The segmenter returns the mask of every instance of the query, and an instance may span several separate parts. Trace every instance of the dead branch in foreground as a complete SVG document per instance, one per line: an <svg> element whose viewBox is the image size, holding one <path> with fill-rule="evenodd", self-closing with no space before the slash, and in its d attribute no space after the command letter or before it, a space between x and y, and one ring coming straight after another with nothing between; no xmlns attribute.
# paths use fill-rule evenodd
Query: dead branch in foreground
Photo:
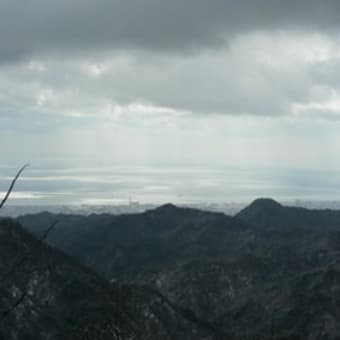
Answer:
<svg viewBox="0 0 340 340"><path fill-rule="evenodd" d="M1 202L0 205L0 209L2 208L8 199L13 189L16 182L22 173L29 165L30 164L26 164L20 169L12 181L10 186L5 196Z"/></svg>
<svg viewBox="0 0 340 340"><path fill-rule="evenodd" d="M7 316L15 310L24 300L27 295L27 291L24 291L18 299L6 310L1 313L0 318L0 322L7 318ZM30 164L26 164L18 171L16 175L12 181L6 194L0 204L0 209L2 208L8 199L13 189L16 182L22 173ZM17 261L16 261L2 278L1 281L5 280L13 274L25 261L28 257L28 255L24 255ZM38 240L41 241L45 240L49 234L55 227L59 221L57 220L52 223L50 227L46 229L46 230L41 236Z"/></svg>

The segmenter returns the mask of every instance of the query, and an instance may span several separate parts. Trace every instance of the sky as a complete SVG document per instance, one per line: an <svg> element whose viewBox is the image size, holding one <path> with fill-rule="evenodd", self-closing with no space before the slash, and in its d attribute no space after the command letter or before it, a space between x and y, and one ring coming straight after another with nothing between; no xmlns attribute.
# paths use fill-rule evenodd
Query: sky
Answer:
<svg viewBox="0 0 340 340"><path fill-rule="evenodd" d="M137 200L154 203L196 201L247 201L260 196L269 196L279 199L340 199L340 71L340 2L336 0L238 0L171 0L58 0L51 2L40 0L18 1L0 0L0 194L5 191L11 178L22 164L30 163L10 203L33 204L84 204L125 202L131 196Z"/></svg>

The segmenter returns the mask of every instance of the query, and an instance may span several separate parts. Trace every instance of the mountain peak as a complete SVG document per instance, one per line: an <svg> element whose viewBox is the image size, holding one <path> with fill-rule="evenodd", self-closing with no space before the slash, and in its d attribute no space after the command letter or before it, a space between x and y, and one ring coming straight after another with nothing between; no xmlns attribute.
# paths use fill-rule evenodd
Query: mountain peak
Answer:
<svg viewBox="0 0 340 340"><path fill-rule="evenodd" d="M249 219L251 215L253 217L259 215L276 213L281 210L282 206L281 204L274 200L270 198L257 198L259 199L254 200L251 204L246 207L237 214L238 217Z"/></svg>
<svg viewBox="0 0 340 340"><path fill-rule="evenodd" d="M180 208L175 205L171 203L167 203L165 204L164 204L156 208L155 211L162 212L172 212L179 209Z"/></svg>
<svg viewBox="0 0 340 340"><path fill-rule="evenodd" d="M179 206L176 205L171 203L166 203L154 209L149 211L151 214L155 214L158 216L164 216L173 218L194 215L200 214L201 212L200 210L192 208Z"/></svg>
<svg viewBox="0 0 340 340"><path fill-rule="evenodd" d="M259 199L255 199L248 207L255 207L259 208L268 209L278 208L282 207L282 205L273 199L269 198L257 198Z"/></svg>

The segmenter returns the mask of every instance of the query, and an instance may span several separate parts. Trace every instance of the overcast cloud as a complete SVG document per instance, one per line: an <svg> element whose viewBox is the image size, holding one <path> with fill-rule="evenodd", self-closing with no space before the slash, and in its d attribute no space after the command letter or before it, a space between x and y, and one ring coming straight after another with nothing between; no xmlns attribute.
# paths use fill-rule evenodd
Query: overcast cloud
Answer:
<svg viewBox="0 0 340 340"><path fill-rule="evenodd" d="M339 79L340 53L340 1L295 1L251 0L247 1L207 0L168 1L156 0L98 0L60 0L49 2L41 0L18 1L0 0L0 131L2 140L0 152L4 165L13 167L22 162L63 166L120 165L162 166L184 165L193 169L199 164L213 167L228 166L242 168L277 168L338 171L340 167L340 139L338 135L340 112L340 83ZM173 198L177 189L163 181L155 188L169 187ZM211 195L215 189L206 187ZM271 180L276 177L272 169ZM119 188L124 192L124 183Z"/></svg>
<svg viewBox="0 0 340 340"><path fill-rule="evenodd" d="M283 1L263 0L239 1L213 0L161 1L157 0L119 1L102 0L96 1L61 0L48 3L41 0L31 0L23 4L15 1L0 0L0 58L3 62L0 83L2 108L11 111L44 111L80 116L114 110L117 105L142 104L191 112L214 113L274 115L311 112L333 118L334 103L338 101L338 79L336 72L340 57L338 20L340 12L340 3L336 1Z"/></svg>
<svg viewBox="0 0 340 340"><path fill-rule="evenodd" d="M38 53L45 50L65 49L130 48L182 53L223 45L233 36L256 30L274 30L331 31L337 28L340 11L340 3L336 0L321 1L317 0L254 0L250 1L212 0L176 0L170 1L148 0L101 0L97 1L83 0L61 0L50 2L42 0L31 0L24 3L10 0L2 0L0 6L1 19L0 24L0 55L3 60L11 60L32 53Z"/></svg>

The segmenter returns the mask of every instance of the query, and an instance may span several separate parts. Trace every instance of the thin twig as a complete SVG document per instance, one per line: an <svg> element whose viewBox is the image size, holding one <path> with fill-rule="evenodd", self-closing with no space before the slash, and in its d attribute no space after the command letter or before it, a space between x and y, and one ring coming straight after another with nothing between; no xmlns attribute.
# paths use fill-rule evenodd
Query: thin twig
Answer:
<svg viewBox="0 0 340 340"><path fill-rule="evenodd" d="M6 310L0 314L0 322L7 318L7 316L13 312L24 300L27 295L27 291L24 291L18 299ZM4 206L10 195L14 187L16 182L22 173L30 164L26 164L18 171L16 175L12 181L10 186L5 196L0 204L0 210ZM29 256L30 255L25 255L20 258L18 262L14 263L12 267L3 277L1 281L3 281L10 276L22 265ZM60 221L56 220L51 225L41 236L38 240L40 242L46 239L49 234L55 227Z"/></svg>
<svg viewBox="0 0 340 340"><path fill-rule="evenodd" d="M59 220L55 220L50 226L50 227L46 229L46 231L42 234L38 240L40 242L44 241L48 236L50 233L56 226L59 222Z"/></svg>
<svg viewBox="0 0 340 340"><path fill-rule="evenodd" d="M13 305L3 312L0 316L0 323L20 305L24 300L27 295L27 291L24 291L22 295L13 303ZM9 277L22 265L29 256L30 255L24 255L17 263L13 265L11 269L5 274L1 280L2 281L6 280ZM37 241L41 242L46 239L49 234L55 227L59 222L60 221L56 220L51 225L41 236Z"/></svg>
<svg viewBox="0 0 340 340"><path fill-rule="evenodd" d="M0 317L0 322L1 322L5 319L6 319L8 315L14 311L23 301L27 295L27 294L26 290L17 300L13 305L3 312L2 313Z"/></svg>
<svg viewBox="0 0 340 340"><path fill-rule="evenodd" d="M1 202L0 205L0 209L2 208L8 199L13 189L16 182L22 173L29 165L30 164L26 164L20 169L14 178L5 196Z"/></svg>
<svg viewBox="0 0 340 340"><path fill-rule="evenodd" d="M1 277L0 282L0 283L3 282L15 272L25 261L29 256L30 255L25 254L17 261L15 261L15 262L9 270ZM59 222L59 220L56 220L51 224L49 228L47 228L45 232L42 234L38 240L40 242L44 241L48 236L50 233L56 226Z"/></svg>

